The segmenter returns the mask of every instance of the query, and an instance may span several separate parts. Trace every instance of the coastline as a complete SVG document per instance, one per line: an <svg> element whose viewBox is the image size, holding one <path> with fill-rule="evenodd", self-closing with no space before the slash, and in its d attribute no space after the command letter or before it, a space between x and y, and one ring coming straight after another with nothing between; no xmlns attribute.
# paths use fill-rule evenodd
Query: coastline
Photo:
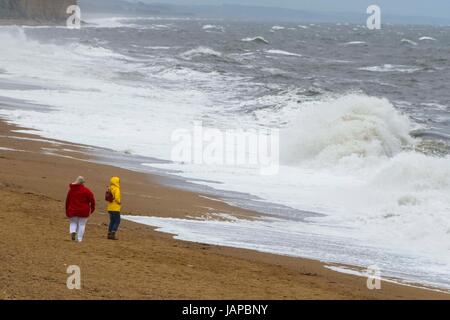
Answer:
<svg viewBox="0 0 450 320"><path fill-rule="evenodd" d="M367 290L365 278L330 270L323 262L262 253L248 250L198 244L174 240L171 235L157 232L152 228L124 220L119 242L111 242L105 239L107 217L104 213L102 197L110 175L122 176L125 206L124 214L179 218L194 217L206 217L212 212L220 212L250 218L257 214L199 194L166 186L159 181L160 177L92 162L90 156L92 150L84 146L47 139L35 135L13 132L21 129L0 119L0 193L5 202L4 210L0 214L1 227L0 256L7 258L0 261L0 299L216 299L450 299L448 294L383 281L381 290ZM69 241L63 206L68 184L81 173L98 198L98 211L89 221L85 242L77 245ZM80 265L84 276L83 289L71 291L66 288L66 265Z"/></svg>

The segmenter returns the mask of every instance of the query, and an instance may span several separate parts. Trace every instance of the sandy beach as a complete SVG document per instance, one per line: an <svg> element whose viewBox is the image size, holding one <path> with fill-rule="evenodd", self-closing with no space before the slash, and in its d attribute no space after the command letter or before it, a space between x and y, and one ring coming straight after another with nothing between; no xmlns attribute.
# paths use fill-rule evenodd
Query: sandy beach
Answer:
<svg viewBox="0 0 450 320"><path fill-rule="evenodd" d="M161 177L153 176L86 161L95 157L85 147L16 132L19 128L0 121L0 195L3 201L0 219L0 299L449 299L450 295L429 290L383 282L381 290L367 290L365 278L338 273L325 268L321 262L221 247L190 243L174 240L171 236L157 232L146 226L124 221L119 236L120 240L114 242L106 239L108 217L104 212L103 194L110 176L117 175L122 178L124 210L125 214L170 217L202 216L214 211L250 218L256 214L199 195L160 184ZM67 220L64 213L64 202L69 183L80 174L86 177L88 187L92 188L98 200L98 210L89 221L84 243L79 244L70 241ZM79 265L82 273L82 290L68 290L66 286L68 265Z"/></svg>

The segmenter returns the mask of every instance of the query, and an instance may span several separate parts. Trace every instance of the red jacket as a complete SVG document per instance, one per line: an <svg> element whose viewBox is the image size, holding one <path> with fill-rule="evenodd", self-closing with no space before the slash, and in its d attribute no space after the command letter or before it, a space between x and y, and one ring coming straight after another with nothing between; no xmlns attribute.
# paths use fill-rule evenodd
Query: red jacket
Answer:
<svg viewBox="0 0 450 320"><path fill-rule="evenodd" d="M96 202L93 193L87 188L83 185L71 184L70 189L67 195L66 202L66 216L70 218L75 217L79 217L86 218L90 216L95 210Z"/></svg>

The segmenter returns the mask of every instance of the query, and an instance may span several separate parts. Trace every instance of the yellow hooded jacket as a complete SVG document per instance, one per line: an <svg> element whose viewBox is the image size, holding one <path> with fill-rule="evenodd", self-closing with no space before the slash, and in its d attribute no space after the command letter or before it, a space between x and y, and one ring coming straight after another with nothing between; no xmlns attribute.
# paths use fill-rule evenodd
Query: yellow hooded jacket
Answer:
<svg viewBox="0 0 450 320"><path fill-rule="evenodd" d="M113 202L108 203L107 207L107 211L118 212L120 212L122 207L121 202L120 180L120 178L118 177L112 177L110 181L110 190L114 197L114 198Z"/></svg>

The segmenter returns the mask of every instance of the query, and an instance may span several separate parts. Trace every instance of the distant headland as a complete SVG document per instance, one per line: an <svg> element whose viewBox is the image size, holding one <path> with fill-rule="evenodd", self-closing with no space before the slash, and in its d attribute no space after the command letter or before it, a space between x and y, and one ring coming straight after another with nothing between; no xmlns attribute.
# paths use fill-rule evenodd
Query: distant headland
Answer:
<svg viewBox="0 0 450 320"><path fill-rule="evenodd" d="M46 24L59 24L64 23L68 16L66 12L69 6L77 4L77 0L0 0L0 25L15 24L35 25Z"/></svg>

